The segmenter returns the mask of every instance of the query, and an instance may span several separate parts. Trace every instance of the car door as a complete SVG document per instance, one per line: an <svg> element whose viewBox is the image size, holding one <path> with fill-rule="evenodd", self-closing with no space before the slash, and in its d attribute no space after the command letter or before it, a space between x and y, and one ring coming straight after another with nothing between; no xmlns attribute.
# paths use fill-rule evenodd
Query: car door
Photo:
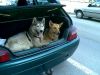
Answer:
<svg viewBox="0 0 100 75"><path fill-rule="evenodd" d="M94 4L90 4L92 5L85 8L83 8L84 15L88 17L99 18L100 18L100 14L99 16L100 12L100 8L96 3L92 3Z"/></svg>
<svg viewBox="0 0 100 75"><path fill-rule="evenodd" d="M96 2L95 5L95 6L93 10L94 14L93 12L93 17L99 19L100 19L100 2Z"/></svg>

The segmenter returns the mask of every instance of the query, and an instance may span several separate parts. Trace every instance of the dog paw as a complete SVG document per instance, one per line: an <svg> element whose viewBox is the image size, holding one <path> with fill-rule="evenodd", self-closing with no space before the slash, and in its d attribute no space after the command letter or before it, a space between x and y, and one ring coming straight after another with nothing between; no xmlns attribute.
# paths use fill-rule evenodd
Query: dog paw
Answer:
<svg viewBox="0 0 100 75"><path fill-rule="evenodd" d="M42 45L44 46L38 47L41 49L47 47L47 45Z"/></svg>

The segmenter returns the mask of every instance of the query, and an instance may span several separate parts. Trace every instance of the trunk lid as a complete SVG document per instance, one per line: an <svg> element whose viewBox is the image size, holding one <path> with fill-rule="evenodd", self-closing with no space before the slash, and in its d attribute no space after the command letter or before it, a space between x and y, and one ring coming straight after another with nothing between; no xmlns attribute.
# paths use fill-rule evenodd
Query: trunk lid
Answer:
<svg viewBox="0 0 100 75"><path fill-rule="evenodd" d="M35 54L43 52L48 51L48 49L52 49L53 48L61 45L62 44L66 43L68 41L64 41L64 37L65 39L68 35L68 29L71 24L70 25L70 20L69 16L65 14L64 10L62 8L64 5L53 3L52 4L42 5L28 6L12 7L13 6L2 7L4 8L0 7L0 13L4 14L2 15L0 15L3 18L0 18L1 19L0 24L0 37L2 38L6 38L6 39L20 32L27 30L31 24L33 16L34 17L44 17L48 19L47 21L50 20L54 20L54 21L59 23L60 22L64 21L64 24L61 29L61 33L59 37L59 40L57 41L52 42L48 45L44 47L38 48L33 48L31 49L18 52L12 52L8 49L2 46L1 45L0 49L7 50L10 52L11 56L24 56L30 54ZM47 25L49 24L47 23L46 23Z"/></svg>

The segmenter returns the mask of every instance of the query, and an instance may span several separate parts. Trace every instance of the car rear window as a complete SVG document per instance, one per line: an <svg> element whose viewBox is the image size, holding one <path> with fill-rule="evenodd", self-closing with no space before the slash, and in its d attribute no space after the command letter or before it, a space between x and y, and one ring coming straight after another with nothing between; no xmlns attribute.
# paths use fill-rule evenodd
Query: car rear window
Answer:
<svg viewBox="0 0 100 75"><path fill-rule="evenodd" d="M23 6L28 5L35 4L34 1L35 0L0 0L0 6Z"/></svg>
<svg viewBox="0 0 100 75"><path fill-rule="evenodd" d="M7 6L12 5L16 6L17 4L17 0L0 0L0 6Z"/></svg>
<svg viewBox="0 0 100 75"><path fill-rule="evenodd" d="M49 3L59 3L60 0L37 0L38 4L42 4Z"/></svg>
<svg viewBox="0 0 100 75"><path fill-rule="evenodd" d="M49 3L48 0L37 0L38 4L48 4Z"/></svg>

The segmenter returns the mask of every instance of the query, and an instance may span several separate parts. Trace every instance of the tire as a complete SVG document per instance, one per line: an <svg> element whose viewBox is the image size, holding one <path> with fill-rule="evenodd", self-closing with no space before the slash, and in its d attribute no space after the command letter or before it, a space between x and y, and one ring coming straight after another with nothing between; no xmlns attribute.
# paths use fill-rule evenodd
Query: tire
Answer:
<svg viewBox="0 0 100 75"><path fill-rule="evenodd" d="M52 75L53 74L53 70L51 69L50 69L44 73L46 73L46 75Z"/></svg>
<svg viewBox="0 0 100 75"><path fill-rule="evenodd" d="M81 11L77 11L76 13L76 17L79 18L83 18L83 12Z"/></svg>

